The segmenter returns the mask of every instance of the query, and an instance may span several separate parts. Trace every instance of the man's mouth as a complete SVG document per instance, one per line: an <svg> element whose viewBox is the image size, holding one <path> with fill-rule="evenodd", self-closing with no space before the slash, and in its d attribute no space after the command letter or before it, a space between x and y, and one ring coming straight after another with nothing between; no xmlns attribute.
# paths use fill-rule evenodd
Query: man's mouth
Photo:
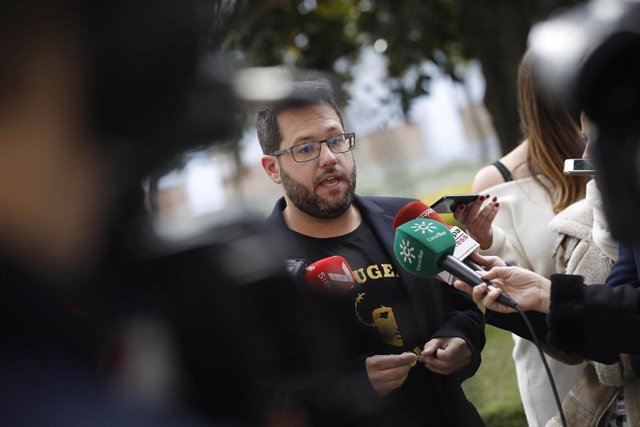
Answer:
<svg viewBox="0 0 640 427"><path fill-rule="evenodd" d="M338 181L338 179L334 177L335 178L330 178L322 182L322 185L327 186L333 186L337 185Z"/></svg>
<svg viewBox="0 0 640 427"><path fill-rule="evenodd" d="M329 175L320 180L317 186L330 187L337 186L341 179L342 178L338 175Z"/></svg>

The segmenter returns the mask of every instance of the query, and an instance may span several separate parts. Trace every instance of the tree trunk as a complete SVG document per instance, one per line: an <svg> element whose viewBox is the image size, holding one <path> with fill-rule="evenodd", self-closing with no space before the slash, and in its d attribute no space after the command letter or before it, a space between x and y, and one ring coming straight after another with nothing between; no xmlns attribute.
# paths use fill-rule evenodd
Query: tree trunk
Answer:
<svg viewBox="0 0 640 427"><path fill-rule="evenodd" d="M471 1L463 3L460 13L461 32L466 37L465 44L468 49L468 55L480 60L486 82L485 105L490 112L495 130L499 139L503 154L507 153L520 143L522 138L517 107L517 71L519 62L526 49L526 40L530 25L526 12L520 2L492 2L491 7L487 7L487 2Z"/></svg>

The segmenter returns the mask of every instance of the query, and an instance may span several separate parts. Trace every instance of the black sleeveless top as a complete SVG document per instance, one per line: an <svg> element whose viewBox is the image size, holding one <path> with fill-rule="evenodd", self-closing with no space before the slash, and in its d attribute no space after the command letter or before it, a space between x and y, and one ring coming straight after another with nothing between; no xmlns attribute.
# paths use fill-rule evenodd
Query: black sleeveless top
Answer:
<svg viewBox="0 0 640 427"><path fill-rule="evenodd" d="M513 178L511 172L507 169L505 165L498 160L498 161L493 162L492 165L496 167L502 176L505 182L508 182L513 180Z"/></svg>

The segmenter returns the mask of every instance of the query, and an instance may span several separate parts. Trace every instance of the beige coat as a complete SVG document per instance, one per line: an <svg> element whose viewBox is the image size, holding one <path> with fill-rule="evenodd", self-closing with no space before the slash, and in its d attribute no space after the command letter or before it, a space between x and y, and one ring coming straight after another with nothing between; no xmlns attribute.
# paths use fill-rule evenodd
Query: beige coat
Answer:
<svg viewBox="0 0 640 427"><path fill-rule="evenodd" d="M582 375L563 402L563 409L569 426L602 426L613 410L618 392L623 388L628 422L631 427L640 427L640 380L633 375L625 355L621 355L621 362L611 365L606 365L594 362L586 365ZM603 230L602 224L594 224L593 205L586 199L573 204L557 215L550 223L550 228L559 234L555 254L558 271L563 271L567 274L578 274L583 276L587 284L603 284L614 262L592 239L594 229ZM547 427L561 426L558 414L547 423ZM608 241L608 247L613 246ZM587 411L585 405L590 407ZM602 239L601 234L597 234Z"/></svg>

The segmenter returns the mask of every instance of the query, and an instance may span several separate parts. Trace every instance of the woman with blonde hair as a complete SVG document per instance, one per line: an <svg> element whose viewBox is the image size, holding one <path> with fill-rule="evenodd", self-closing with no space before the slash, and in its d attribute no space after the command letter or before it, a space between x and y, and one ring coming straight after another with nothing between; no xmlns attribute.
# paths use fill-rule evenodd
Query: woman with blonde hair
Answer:
<svg viewBox="0 0 640 427"><path fill-rule="evenodd" d="M538 82L532 54L528 51L522 58L518 73L518 104L523 140L517 147L497 161L479 170L472 183L472 192L483 193L478 202L457 208L455 218L463 223L472 237L480 243L482 254L496 255L509 262L548 277L558 271L554 257L558 236L549 226L551 219L558 213L573 203L584 198L588 177L568 177L563 175L564 159L581 157L586 145L580 130L579 111L575 111L545 90ZM543 426L557 411L557 406L539 354L533 343L514 335L514 357L519 390L529 427ZM582 369L582 365L571 365L546 357L561 400L567 392Z"/></svg>

